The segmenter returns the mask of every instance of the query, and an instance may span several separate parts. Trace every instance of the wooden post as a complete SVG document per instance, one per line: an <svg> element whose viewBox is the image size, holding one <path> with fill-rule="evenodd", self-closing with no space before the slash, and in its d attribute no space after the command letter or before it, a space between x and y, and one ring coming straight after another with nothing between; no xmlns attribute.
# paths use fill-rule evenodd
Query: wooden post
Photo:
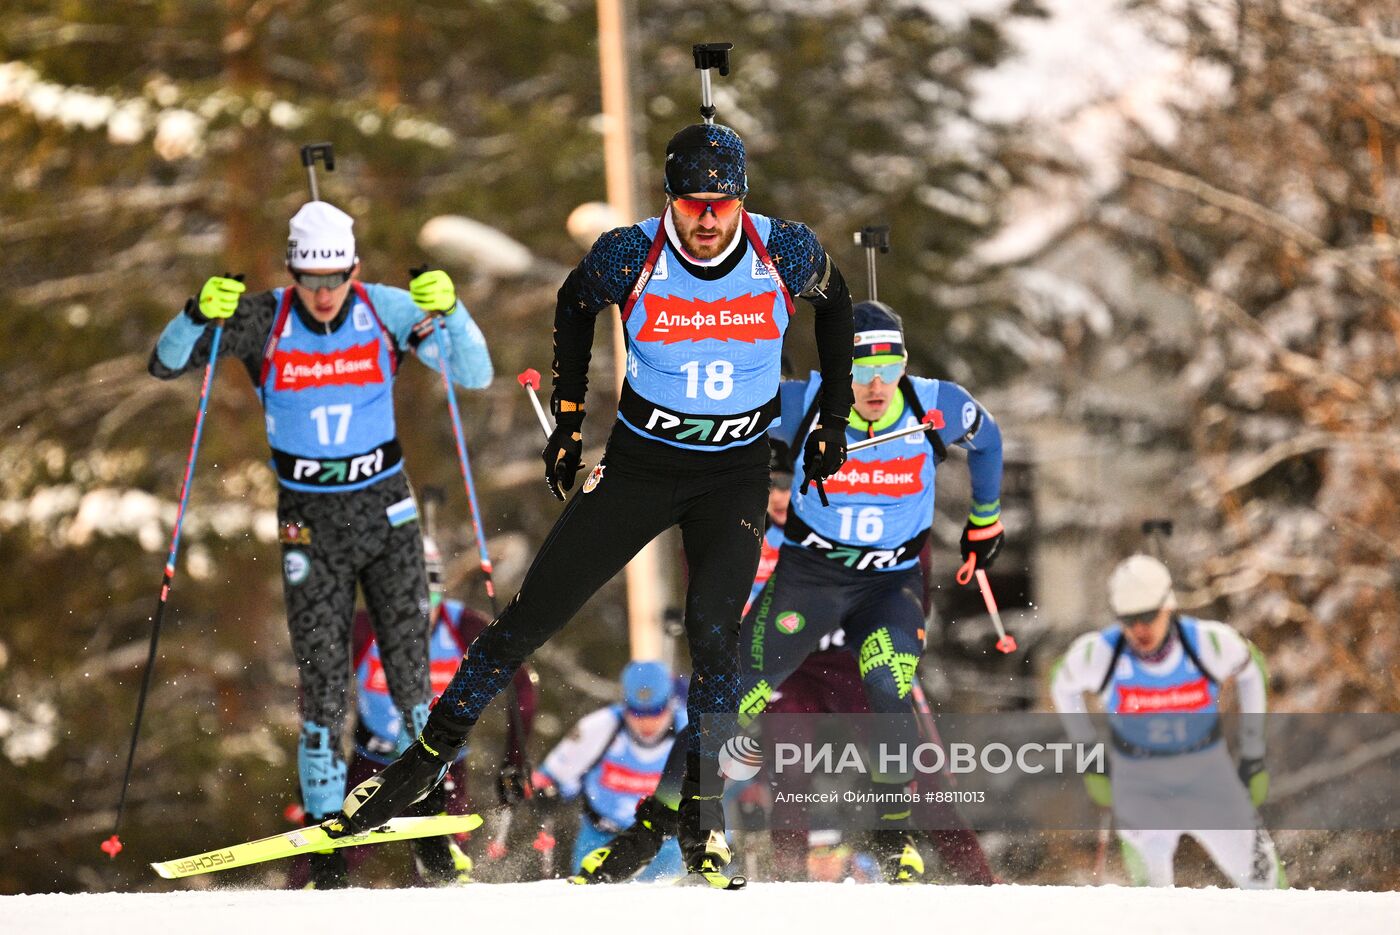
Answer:
<svg viewBox="0 0 1400 935"><path fill-rule="evenodd" d="M624 224L638 220L628 69L624 0L598 0L599 48L607 200ZM630 651L633 659L662 659L664 646L662 623L666 597L662 571L661 551L664 537L647 545L626 567ZM626 371L626 354L624 329L619 315L614 317L613 345L617 394L619 398Z"/></svg>

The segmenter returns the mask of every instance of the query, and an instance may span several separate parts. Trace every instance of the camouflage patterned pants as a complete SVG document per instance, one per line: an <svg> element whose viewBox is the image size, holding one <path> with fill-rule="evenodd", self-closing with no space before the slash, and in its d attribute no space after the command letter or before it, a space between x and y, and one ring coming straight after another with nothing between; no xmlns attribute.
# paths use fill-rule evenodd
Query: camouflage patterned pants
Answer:
<svg viewBox="0 0 1400 935"><path fill-rule="evenodd" d="M347 692L351 676L352 629L357 585L363 591L391 696L408 725L414 722L412 710L430 700L428 672L429 603L420 529L408 481L401 471L365 489L347 492L311 493L281 489L278 512L283 558L283 584L291 641L300 677L303 726L299 759L304 803L309 814L324 814L330 802L343 795L344 763L340 756L340 739L347 707Z"/></svg>

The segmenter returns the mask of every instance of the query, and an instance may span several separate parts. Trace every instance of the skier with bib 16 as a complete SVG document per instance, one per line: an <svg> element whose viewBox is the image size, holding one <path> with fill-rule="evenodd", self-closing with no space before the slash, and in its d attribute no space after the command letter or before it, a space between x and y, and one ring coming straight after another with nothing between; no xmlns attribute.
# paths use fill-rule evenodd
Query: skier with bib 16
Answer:
<svg viewBox="0 0 1400 935"><path fill-rule="evenodd" d="M347 770L339 747L351 667L351 637L357 583L363 589L391 694L411 738L426 720L429 700L429 600L417 507L401 462L392 390L400 359L411 350L435 364L439 345L429 337L440 316L447 338L449 368L454 382L469 389L486 387L494 375L483 335L459 301L447 273L433 269L414 278L409 291L360 280L351 217L324 201L310 201L291 220L286 262L292 284L249 295L242 281L212 276L162 332L148 366L154 376L167 380L207 363L214 324L222 322L221 354L243 362L265 410L266 431L279 484L278 515L284 574L283 586L291 639L301 682L301 723L298 764L303 809L311 822L335 814L344 796ZM341 852L312 855L312 878L319 887L345 886L345 862Z"/></svg>
<svg viewBox="0 0 1400 935"><path fill-rule="evenodd" d="M431 789L484 710L526 657L562 627L642 546L670 527L679 525L689 568L684 621L694 668L688 698L688 753L678 816L678 835L687 868L714 885L728 885L720 871L728 860L717 758L738 707L737 639L740 619L758 563L769 480L767 430L778 415L782 341L798 295L811 303L823 381L816 425L804 450L808 478L828 478L844 463L853 334L850 297L845 281L812 232L804 224L748 213L744 141L731 128L705 122L681 129L667 145L663 215L604 233L559 290L555 313L552 409L556 424L543 452L547 486L561 500L580 469L587 374L597 313L618 304L627 334L627 375L606 453L567 506L531 566L515 599L473 645L415 744L382 774L349 793L339 823L349 832L377 826Z"/></svg>

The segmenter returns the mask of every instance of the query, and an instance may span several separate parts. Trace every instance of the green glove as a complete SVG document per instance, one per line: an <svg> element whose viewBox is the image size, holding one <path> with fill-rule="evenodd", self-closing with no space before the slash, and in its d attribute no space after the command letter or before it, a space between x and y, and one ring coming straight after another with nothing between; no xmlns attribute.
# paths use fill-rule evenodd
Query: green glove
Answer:
<svg viewBox="0 0 1400 935"><path fill-rule="evenodd" d="M246 291L246 284L236 279L225 276L212 276L205 283L198 297L198 311L208 321L219 319L228 319L235 313L240 296Z"/></svg>
<svg viewBox="0 0 1400 935"><path fill-rule="evenodd" d="M456 298L454 285L447 273L441 270L427 270L416 275L410 282L409 290L414 303L425 312L449 315L456 310Z"/></svg>
<svg viewBox="0 0 1400 935"><path fill-rule="evenodd" d="M1262 805L1267 798L1269 786L1269 774L1264 765L1262 758L1242 758L1239 764L1238 775L1249 792L1252 803L1255 807Z"/></svg>
<svg viewBox="0 0 1400 935"><path fill-rule="evenodd" d="M1113 799L1111 781L1107 773L1085 773L1084 780L1087 793L1092 802L1100 808L1112 808Z"/></svg>

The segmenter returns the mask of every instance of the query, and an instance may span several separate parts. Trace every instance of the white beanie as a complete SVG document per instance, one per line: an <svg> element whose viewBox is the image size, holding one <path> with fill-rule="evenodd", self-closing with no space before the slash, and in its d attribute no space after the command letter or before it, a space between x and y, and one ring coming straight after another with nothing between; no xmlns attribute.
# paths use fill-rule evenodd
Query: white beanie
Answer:
<svg viewBox="0 0 1400 935"><path fill-rule="evenodd" d="M303 205L290 221L287 254L288 265L296 269L346 269L354 265L356 257L352 217L327 202L314 201Z"/></svg>
<svg viewBox="0 0 1400 935"><path fill-rule="evenodd" d="M1108 583L1109 601L1112 612L1118 617L1136 615L1158 610L1165 606L1174 606L1171 573L1160 560L1144 554L1135 554L1120 563L1111 574Z"/></svg>

